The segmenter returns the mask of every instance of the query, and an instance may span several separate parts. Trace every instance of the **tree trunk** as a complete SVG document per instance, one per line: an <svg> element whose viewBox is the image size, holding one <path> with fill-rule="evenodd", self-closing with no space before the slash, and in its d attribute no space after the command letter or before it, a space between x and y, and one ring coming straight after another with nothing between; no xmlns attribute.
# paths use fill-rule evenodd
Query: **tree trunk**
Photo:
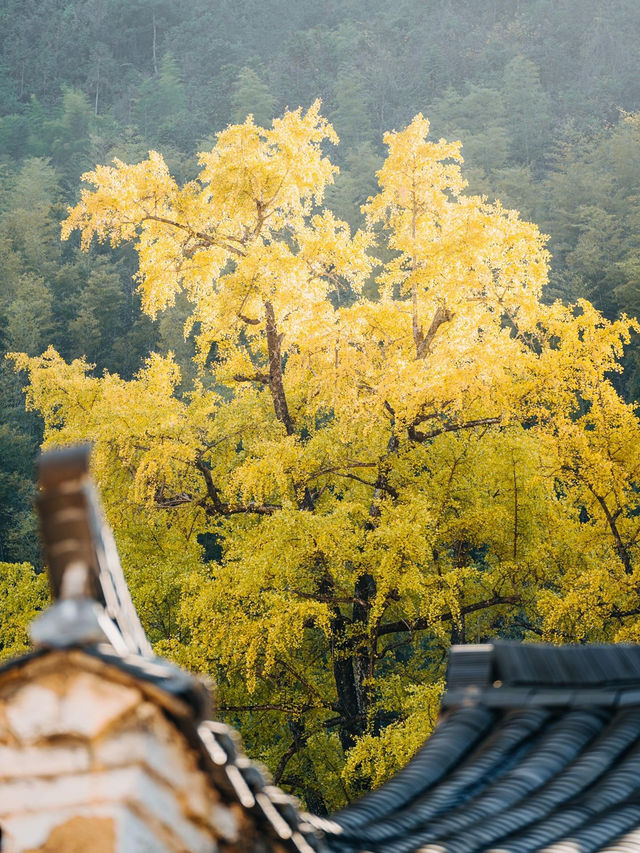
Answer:
<svg viewBox="0 0 640 853"><path fill-rule="evenodd" d="M365 681L372 673L371 651L366 644L366 630L371 600L375 594L376 588L373 576L365 572L355 583L352 619L347 618L336 604L332 617L331 626L332 631L331 648L338 709L342 719L339 728L339 735L343 749L348 750L366 730L369 699ZM269 365L268 384L272 397L276 416L284 425L288 435L292 435L295 430L288 408L283 381L281 339L276 323L274 308L268 299L265 304L266 331ZM299 506L301 510L314 511L313 497L307 487ZM334 593L332 581L325 576L319 586L319 592L324 596L330 596ZM381 491L377 483L370 513L372 521L377 512L377 499ZM346 635L348 626L355 626L360 639L355 639Z"/></svg>
<svg viewBox="0 0 640 853"><path fill-rule="evenodd" d="M331 649L333 661L333 670L338 702L338 707L341 718L338 731L342 747L345 751L351 748L366 729L366 698L362 683L362 665L358 655L354 654L353 641L346 637L348 622L337 607L331 622Z"/></svg>
<svg viewBox="0 0 640 853"><path fill-rule="evenodd" d="M265 303L266 330L269 364L269 387L272 395L276 417L284 424L287 434L291 435L294 431L293 424L289 412L283 385L282 368L281 339L276 326L274 309L272 304L268 299Z"/></svg>

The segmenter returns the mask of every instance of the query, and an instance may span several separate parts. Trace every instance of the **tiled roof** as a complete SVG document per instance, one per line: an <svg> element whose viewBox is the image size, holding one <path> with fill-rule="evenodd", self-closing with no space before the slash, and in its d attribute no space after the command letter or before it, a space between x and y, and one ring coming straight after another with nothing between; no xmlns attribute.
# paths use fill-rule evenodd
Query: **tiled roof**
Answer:
<svg viewBox="0 0 640 853"><path fill-rule="evenodd" d="M153 656L130 599L111 536L100 516L97 496L88 480L88 458L86 448L48 454L42 461L40 506L55 603L31 628L40 650L1 669L17 668L37 656L67 652L84 656L85 665L103 666L133 680L165 709L200 757L200 764L222 796L252 814L258 835L293 853L414 853L596 853L640 853L640 647L609 646L554 647L501 643L453 648L450 659L447 689L438 726L410 763L383 786L329 819L300 814L293 800L268 782L268 774L243 755L233 729L207 719L207 692L196 678Z"/></svg>
<svg viewBox="0 0 640 853"><path fill-rule="evenodd" d="M174 715L169 701L165 707L200 758L201 766L226 802L236 802L253 816L256 831L294 853L364 853L534 853L640 853L640 647L566 647L500 645L459 647L451 653L448 685L439 726L409 764L382 787L328 819L302 814L290 797L269 782L268 773L244 755L235 731L222 723L201 719L208 711L205 688L196 679L162 659L117 655L107 646L85 646L73 652L130 677L163 706L163 694L186 707L186 713ZM57 651L43 649L5 665L1 670L16 669L35 659Z"/></svg>
<svg viewBox="0 0 640 853"><path fill-rule="evenodd" d="M640 647L606 646L557 647L498 644L455 648L450 657L448 686L439 725L410 763L385 785L334 816L326 829L326 842L334 852L367 851L385 853L490 853L592 853L640 853Z"/></svg>

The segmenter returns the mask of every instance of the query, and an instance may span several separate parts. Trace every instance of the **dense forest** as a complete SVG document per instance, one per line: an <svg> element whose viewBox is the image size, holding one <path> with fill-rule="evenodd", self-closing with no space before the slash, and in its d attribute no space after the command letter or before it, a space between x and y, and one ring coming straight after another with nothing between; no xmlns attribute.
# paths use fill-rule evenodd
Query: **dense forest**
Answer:
<svg viewBox="0 0 640 853"><path fill-rule="evenodd" d="M38 356L52 345L65 362L84 356L97 370L133 380L151 353L174 354L185 390L197 371L198 320L185 340L182 328L191 310L182 295L156 318L142 311L135 275L139 263L130 244L95 243L83 253L77 233L61 243L60 224L80 196L81 175L99 163L143 161L149 150L159 150L180 185L198 174L197 152L211 150L220 132L251 114L264 127L288 109L308 108L318 97L341 142L330 154L341 172L326 189L325 204L354 229L364 222L360 207L377 192L375 175L385 162L384 132L405 127L419 111L430 120L432 139L462 140L463 172L471 191L516 210L547 234L552 266L542 302L588 300L610 321L640 314L640 106L639 53L640 5L632 0L466 0L459 2L340 0L325 3L242 0L180 4L156 0L5 0L0 9L0 270L0 350ZM40 565L32 504L33 461L43 437L42 419L24 406L25 376L3 357L0 362L0 563ZM621 371L611 378L617 392L630 403L640 394L640 347L632 334ZM221 556L217 534L204 531L197 544L209 561ZM361 287L375 303L379 284L370 273ZM13 638L0 635L0 644L9 647ZM154 637L169 642L171 629ZM37 607L39 589L28 606ZM296 720L289 724L296 743ZM251 741L251 719L244 730Z"/></svg>

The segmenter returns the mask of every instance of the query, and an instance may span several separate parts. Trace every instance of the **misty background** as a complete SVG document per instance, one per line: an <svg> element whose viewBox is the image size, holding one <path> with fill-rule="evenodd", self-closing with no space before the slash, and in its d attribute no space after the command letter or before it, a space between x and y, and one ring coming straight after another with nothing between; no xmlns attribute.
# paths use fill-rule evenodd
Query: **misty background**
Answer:
<svg viewBox="0 0 640 853"><path fill-rule="evenodd" d="M150 351L174 351L185 372L191 370L192 341L181 337L185 307L179 304L154 322L141 315L132 275L137 265L131 248L92 247L90 254L80 253L77 241L59 241L59 222L79 194L81 173L114 157L134 162L145 158L150 147L162 152L176 178L184 181L196 174L196 152L213 146L216 131L253 113L257 124L267 124L286 108L307 107L319 96L342 141L331 157L342 169L326 202L354 228L361 224L360 206L375 189L375 173L384 157L383 132L403 127L420 110L431 120L433 136L462 140L469 189L517 209L548 234L553 266L546 299L588 297L608 317L640 313L640 30L640 4L635 0L400 0L391 4L372 0L197 0L1 0L0 13L0 353L17 350L37 355L51 343L65 359L81 357L129 379ZM42 437L39 419L25 411L21 377L0 357L0 561L39 561L32 506L32 463ZM629 401L640 394L640 346L634 341L617 385Z"/></svg>

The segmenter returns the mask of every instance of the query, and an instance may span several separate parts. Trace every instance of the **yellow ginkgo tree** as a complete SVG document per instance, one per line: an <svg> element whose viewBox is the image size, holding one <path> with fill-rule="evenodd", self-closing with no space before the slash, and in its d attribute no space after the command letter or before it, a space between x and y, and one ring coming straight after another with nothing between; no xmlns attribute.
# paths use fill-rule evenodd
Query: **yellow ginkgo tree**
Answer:
<svg viewBox="0 0 640 853"><path fill-rule="evenodd" d="M199 178L179 187L157 152L135 166L116 161L84 176L87 186L63 226L63 237L80 230L85 249L94 240L133 243L139 257L138 281L145 311L154 316L180 297L193 305L185 332L197 335L197 368L186 388L174 358L152 354L135 379L95 375L84 360L67 364L51 349L38 358L13 357L29 378L27 403L44 417L47 445L90 438L95 444L95 465L140 613L158 650L217 678L221 711L240 724L253 754L269 762L278 782L298 791L315 810L336 805L395 769L426 736L435 712L445 652L450 642L525 635L561 640L639 638L640 431L635 410L620 399L610 380L634 323L605 321L589 303L546 305L541 299L549 259L538 229L496 203L465 194L459 143L428 141L428 122L420 115L404 130L387 134L388 156L378 175L380 191L364 205L363 229L354 234L321 203L335 172L325 147L338 139L315 106L287 113L266 130L249 120L221 132L212 151L201 154Z"/></svg>

